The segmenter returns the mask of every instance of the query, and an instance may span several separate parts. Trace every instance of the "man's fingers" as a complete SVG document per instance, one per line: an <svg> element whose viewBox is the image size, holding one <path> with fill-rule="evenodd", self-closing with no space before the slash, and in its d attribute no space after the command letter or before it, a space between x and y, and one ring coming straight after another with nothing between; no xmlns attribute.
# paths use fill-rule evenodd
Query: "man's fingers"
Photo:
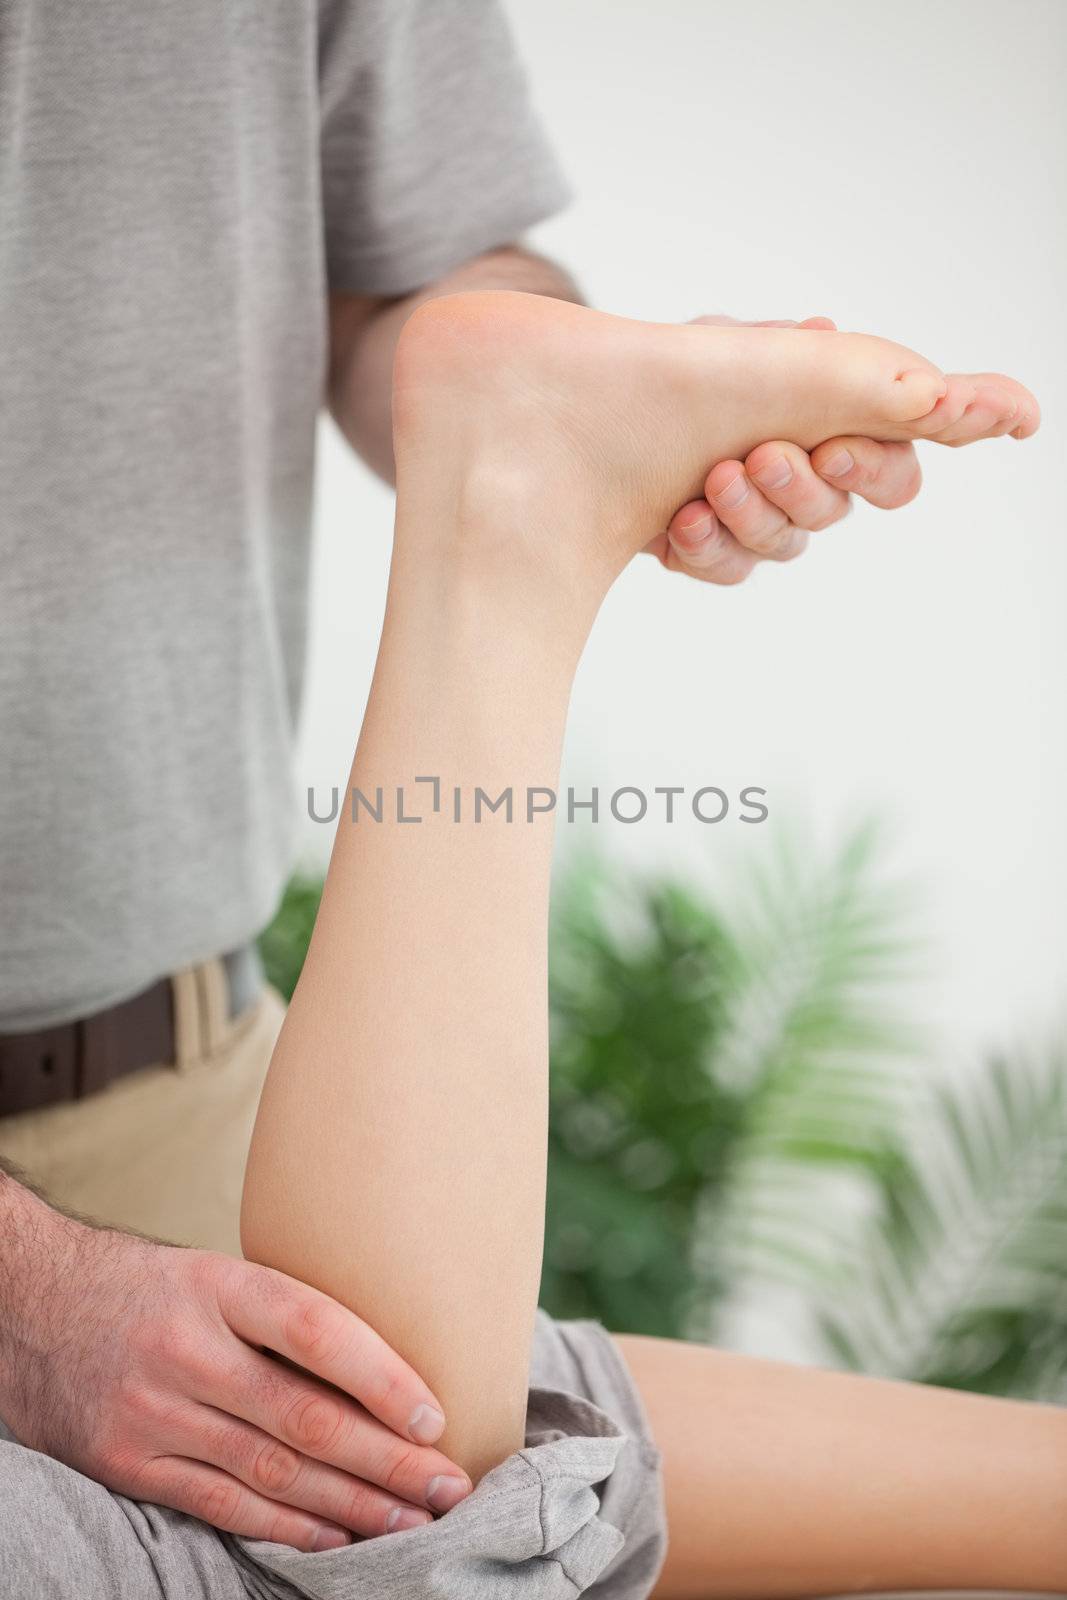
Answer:
<svg viewBox="0 0 1067 1600"><path fill-rule="evenodd" d="M251 1345L264 1346L354 1397L393 1431L422 1445L438 1439L445 1425L441 1407L425 1384L373 1329L331 1298L281 1273L244 1263L233 1263L245 1270L224 1280L220 1292L220 1307L232 1331Z"/></svg>
<svg viewBox="0 0 1067 1600"><path fill-rule="evenodd" d="M718 519L741 545L761 559L786 561L802 553L807 543L807 533L793 524L788 514L770 500L747 474L742 463L734 460L717 463L709 474L705 484L707 498ZM778 455L776 470L769 475L775 477L783 459Z"/></svg>
<svg viewBox="0 0 1067 1600"><path fill-rule="evenodd" d="M922 475L915 449L910 443L879 443L865 438L839 437L820 444L811 454L810 460L813 471L838 489L859 495L872 505L884 509L894 509L911 502L921 487Z"/></svg>
<svg viewBox="0 0 1067 1600"><path fill-rule="evenodd" d="M357 1479L376 1484L402 1499L429 1506L438 1511L449 1509L472 1490L470 1478L438 1450L409 1442L342 1395L253 1351L227 1376L216 1392L197 1396L217 1412L241 1419L289 1451L289 1459L295 1455L336 1469L351 1482Z"/></svg>
<svg viewBox="0 0 1067 1600"><path fill-rule="evenodd" d="M706 502L693 501L678 513L668 529L668 545L680 555L685 571L694 571L695 564L690 548L694 534L716 527L718 535L705 546L702 565L725 562L727 570L740 571L736 552L745 551L761 559L792 560L807 547L808 533L828 527L848 514L852 492L885 509L903 506L915 496L921 484L921 471L911 443L878 443L869 439L841 437L824 442L811 455L788 441L772 441L755 448L744 461L719 462L705 481Z"/></svg>
<svg viewBox="0 0 1067 1600"><path fill-rule="evenodd" d="M810 317L799 322L791 319L769 319L752 322L739 319L723 314L707 314L691 319L691 325L717 326L721 327L736 326L809 329L820 331L836 331L836 325L831 319L820 316Z"/></svg>
<svg viewBox="0 0 1067 1600"><path fill-rule="evenodd" d="M743 548L703 501L694 501L681 508L670 522L660 559L669 570L683 572L702 581L725 586L735 585L748 576L758 559L754 553Z"/></svg>
<svg viewBox="0 0 1067 1600"><path fill-rule="evenodd" d="M262 1497L369 1538L431 1522L431 1512L406 1494L404 1479L415 1480L419 1501L424 1503L430 1479L400 1458L396 1462L397 1480L386 1489L310 1458L262 1430L205 1407L197 1407L172 1426L174 1446L184 1456L218 1468ZM382 1424L372 1424L400 1450L420 1454L415 1447L402 1445ZM386 1446L378 1452L383 1472L389 1456Z"/></svg>
<svg viewBox="0 0 1067 1600"><path fill-rule="evenodd" d="M196 1460L173 1456L155 1457L142 1475L138 1493L144 1498L195 1517L223 1531L246 1537L285 1544L304 1551L316 1551L348 1545L352 1538L346 1530L258 1494L228 1474Z"/></svg>
<svg viewBox="0 0 1067 1600"><path fill-rule="evenodd" d="M766 506L765 521L773 528L773 512L784 516L793 527L808 532L820 531L843 519L850 511L849 495L826 482L814 471L808 453L794 444L784 441L770 441L750 452L743 465L746 481L758 492ZM800 552L786 544L786 557ZM731 529L742 539L745 535L730 522ZM750 520L756 522L754 511L749 511ZM753 502L745 501L746 512Z"/></svg>
<svg viewBox="0 0 1067 1600"><path fill-rule="evenodd" d="M823 528L848 513L849 497L821 480L813 470L805 452L790 444L760 446L744 466L739 462L718 463L706 481L707 502L693 501L677 511L665 534L646 547L668 567L707 582L728 585L742 581L760 559L789 560L802 553L808 543L808 530ZM799 321L776 318L747 324L722 313L693 318L695 324L716 327L749 326L835 332L836 325L830 318L815 316Z"/></svg>

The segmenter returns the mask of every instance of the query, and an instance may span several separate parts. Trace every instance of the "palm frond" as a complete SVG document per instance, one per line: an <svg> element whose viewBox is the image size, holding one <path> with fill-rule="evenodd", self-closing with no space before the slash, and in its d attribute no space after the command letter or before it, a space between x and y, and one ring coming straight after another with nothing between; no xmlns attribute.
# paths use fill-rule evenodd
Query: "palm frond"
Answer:
<svg viewBox="0 0 1067 1600"><path fill-rule="evenodd" d="M785 839L763 865L744 878L740 911L731 918L738 958L728 1011L707 1069L720 1080L737 1086L745 1104L740 1134L730 1153L731 1171L724 1195L703 1208L697 1231L696 1260L715 1263L735 1302L748 1294L754 1278L805 1290L849 1250L869 1215L873 1194L896 1168L918 1052L917 1032L901 1022L903 989L915 973L917 942L911 923L911 898L902 888L885 880L880 832L869 824L849 832L827 861L794 837ZM698 1337L711 1337L732 1306L710 1301L688 1330Z"/></svg>
<svg viewBox="0 0 1067 1600"><path fill-rule="evenodd" d="M854 1060L861 1053L911 1053L916 1035L901 1022L900 987L916 971L917 949L910 896L900 885L887 881L881 859L883 838L877 826L867 822L847 832L836 850L825 859L798 835L780 835L768 858L750 867L742 879L740 904L730 920L739 964L729 1018L717 1047L715 1072L724 1081L735 1081L754 1097L753 1128L764 1105L792 1092L792 1082L827 1061ZM767 1114L766 1123L777 1127L777 1115Z"/></svg>
<svg viewBox="0 0 1067 1600"><path fill-rule="evenodd" d="M549 1159L543 1303L559 1315L594 1315L620 1329L676 1335L687 1319L694 1292L690 1247L695 1209L720 1188L729 1169L728 1151L736 1135L742 1102L705 1068L736 980L737 955L726 927L715 911L680 885L620 876L591 855L575 864L556 894L550 988L551 1054ZM704 1280L705 1295L716 1291Z"/></svg>
<svg viewBox="0 0 1067 1600"><path fill-rule="evenodd" d="M1025 1396L1067 1398L1067 1054L1061 1046L991 1057L982 1067L931 1093L928 1115L915 1133L906 1163L885 1191L885 1208L859 1240L821 1314L827 1346L849 1366L958 1387Z"/></svg>

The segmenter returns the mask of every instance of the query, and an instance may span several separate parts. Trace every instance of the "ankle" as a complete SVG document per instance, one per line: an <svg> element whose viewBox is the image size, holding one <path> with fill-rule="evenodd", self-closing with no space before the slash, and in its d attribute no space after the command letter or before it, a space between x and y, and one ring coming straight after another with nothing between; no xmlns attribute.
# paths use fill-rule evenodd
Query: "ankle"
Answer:
<svg viewBox="0 0 1067 1600"><path fill-rule="evenodd" d="M568 637L579 654L599 607L616 574L590 537L593 509L577 510L573 498L555 495L537 471L514 457L506 460L488 450L470 461L450 461L447 487L427 481L418 470L399 470L394 566L399 580L407 586L417 583L442 606L489 618L510 619L510 625L529 638Z"/></svg>
<svg viewBox="0 0 1067 1600"><path fill-rule="evenodd" d="M424 304L407 321L399 341L394 372L394 438L400 504L422 528L420 538L446 545L450 562L473 567L484 580L494 575L555 607L574 594L591 619L608 588L657 523L657 512L648 505L658 474L635 456L624 417L612 418L610 394L621 387L621 374L635 383L632 364L620 367L613 321L607 339L596 318L588 338L588 312L527 295L500 293L450 295Z"/></svg>

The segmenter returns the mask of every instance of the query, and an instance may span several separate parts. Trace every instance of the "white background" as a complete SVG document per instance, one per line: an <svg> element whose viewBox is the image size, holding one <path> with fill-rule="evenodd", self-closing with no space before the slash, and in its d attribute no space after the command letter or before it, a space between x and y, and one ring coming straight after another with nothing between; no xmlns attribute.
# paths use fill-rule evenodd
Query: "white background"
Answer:
<svg viewBox="0 0 1067 1600"><path fill-rule="evenodd" d="M746 1L512 0L509 6L539 102L579 196L571 211L539 230L534 242L570 266L593 302L615 312L673 321L717 309L748 317L819 314L911 344L947 369L1008 370L1042 399L1046 424L1035 440L923 452L926 486L917 504L891 515L861 508L792 567L762 569L739 590L706 589L637 562L610 596L587 651L573 700L564 783L765 785L773 812L767 825L600 827L603 847L713 876L804 821L830 841L850 815L875 808L892 823L898 869L921 888L932 949L923 1007L939 1053L967 1058L978 1044L1040 1030L1058 1015L1067 958L1067 659L1063 623L1067 573L1064 508L1064 147L1067 11L1061 0ZM318 501L312 657L299 767L300 790L344 782L373 667L388 561L392 502L324 424ZM303 822L304 855L324 860L331 831Z"/></svg>

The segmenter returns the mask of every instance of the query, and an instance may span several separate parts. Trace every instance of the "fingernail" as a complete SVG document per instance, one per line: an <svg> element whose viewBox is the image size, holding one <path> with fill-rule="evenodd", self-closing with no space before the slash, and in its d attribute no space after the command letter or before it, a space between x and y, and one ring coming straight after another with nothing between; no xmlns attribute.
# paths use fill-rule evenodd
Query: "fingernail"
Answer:
<svg viewBox="0 0 1067 1600"><path fill-rule="evenodd" d="M428 1444L435 1442L440 1436L445 1426L445 1418L437 1408L424 1403L418 1406L410 1419L408 1427L409 1436L417 1443Z"/></svg>
<svg viewBox="0 0 1067 1600"><path fill-rule="evenodd" d="M686 543L698 543L708 537L712 531L716 521L710 512L705 511L697 516L690 522L676 524L676 532L684 537Z"/></svg>
<svg viewBox="0 0 1067 1600"><path fill-rule="evenodd" d="M769 489L777 489L785 486L793 478L793 469L785 458L779 458L758 470L754 475L757 481L762 487Z"/></svg>
<svg viewBox="0 0 1067 1600"><path fill-rule="evenodd" d="M853 456L845 448L834 453L821 467L820 471L823 476L836 477L845 475L855 465Z"/></svg>
<svg viewBox="0 0 1067 1600"><path fill-rule="evenodd" d="M429 1481L426 1493L426 1502L435 1510L441 1512L448 1511L468 1496L471 1491L471 1486L468 1480L453 1476L437 1475Z"/></svg>
<svg viewBox="0 0 1067 1600"><path fill-rule="evenodd" d="M312 1547L313 1552L317 1552L344 1547L348 1545L350 1541L349 1535L343 1530L339 1528L332 1528L324 1526L316 1533Z"/></svg>
<svg viewBox="0 0 1067 1600"><path fill-rule="evenodd" d="M740 506L748 496L749 490L744 474L739 474L726 488L715 495L716 500L728 509L734 509Z"/></svg>
<svg viewBox="0 0 1067 1600"><path fill-rule="evenodd" d="M386 1530L391 1533L428 1525L432 1520L426 1513L407 1507L394 1507L389 1513L386 1520Z"/></svg>

